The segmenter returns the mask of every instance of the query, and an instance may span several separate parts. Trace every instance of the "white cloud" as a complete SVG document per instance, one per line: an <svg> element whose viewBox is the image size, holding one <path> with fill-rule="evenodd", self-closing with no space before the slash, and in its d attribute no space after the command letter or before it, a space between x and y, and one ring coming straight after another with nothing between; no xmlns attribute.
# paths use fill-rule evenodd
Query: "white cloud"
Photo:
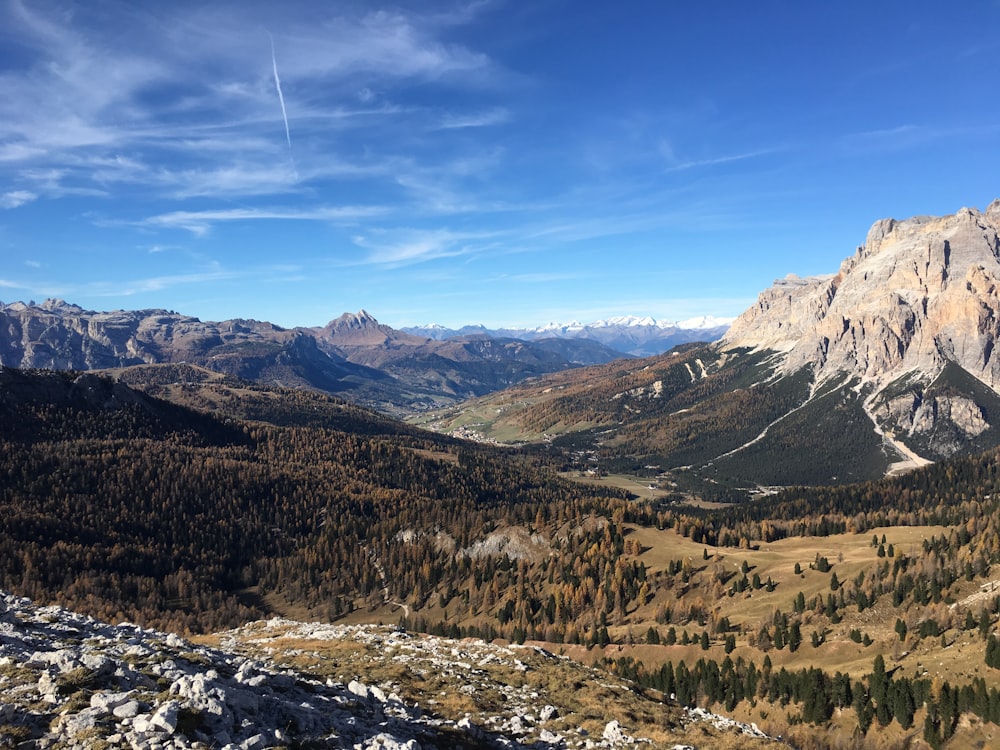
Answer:
<svg viewBox="0 0 1000 750"><path fill-rule="evenodd" d="M776 149L759 149L740 153L723 155L719 156L683 161L679 161L675 158L672 150L665 152L661 150L664 155L669 154L669 158L675 162L668 167L667 171L680 171L700 167L712 166L742 161L755 158L773 153Z"/></svg>
<svg viewBox="0 0 1000 750"><path fill-rule="evenodd" d="M457 232L446 229L422 230L410 229L376 231L369 235L358 235L352 238L355 244L369 251L366 263L389 266L404 266L444 258L451 258L478 254L496 248L496 242L502 236L503 232Z"/></svg>
<svg viewBox="0 0 1000 750"><path fill-rule="evenodd" d="M0 208L7 209L12 209L33 201L37 199L38 195L32 192L23 190L18 190L5 193L0 198Z"/></svg>
<svg viewBox="0 0 1000 750"><path fill-rule="evenodd" d="M510 120L510 113L506 108L499 107L479 112L456 114L445 114L438 126L441 130L486 127L501 124Z"/></svg>
<svg viewBox="0 0 1000 750"><path fill-rule="evenodd" d="M194 211L176 211L149 217L137 223L141 226L183 229L198 235L205 235L213 224L227 222L267 220L351 222L361 218L375 216L383 213L384 209L377 206L345 206L341 207L324 207L313 209L290 209L258 208Z"/></svg>
<svg viewBox="0 0 1000 750"><path fill-rule="evenodd" d="M392 158L385 151L398 141L386 135L411 126L403 122L408 110L391 103L392 92L418 78L430 82L459 77L464 85L478 86L503 74L486 54L442 40L443 29L462 20L457 16L381 11L353 14L332 7L317 11L306 6L229 8L180 6L152 11L146 6L74 6L70 10L43 2L28 4L15 1L0 7L0 43L16 45L18 64L0 74L0 166L13 168L37 196L101 195L109 185L129 183L180 197L283 194L308 181L364 170L353 150L336 135L357 127L376 135L377 163ZM424 120L448 128L483 126L504 120L505 110L488 108L468 116L423 113ZM280 105L294 106L297 166L289 165L289 110L274 105L276 87ZM277 57L281 57L281 78L266 34L272 28ZM473 3L458 14L468 23L479 10Z"/></svg>

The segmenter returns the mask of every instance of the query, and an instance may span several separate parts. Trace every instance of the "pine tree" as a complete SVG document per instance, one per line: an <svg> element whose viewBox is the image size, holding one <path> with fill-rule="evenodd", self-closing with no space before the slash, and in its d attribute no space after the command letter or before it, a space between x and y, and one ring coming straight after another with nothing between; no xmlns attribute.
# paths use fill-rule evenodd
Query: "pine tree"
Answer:
<svg viewBox="0 0 1000 750"><path fill-rule="evenodd" d="M799 623L796 621L791 624L788 639L788 644L790 652L796 652L802 641L802 637Z"/></svg>
<svg viewBox="0 0 1000 750"><path fill-rule="evenodd" d="M985 654L985 662L987 666L996 669L1000 669L1000 642L995 635L991 634L988 639Z"/></svg>
<svg viewBox="0 0 1000 750"><path fill-rule="evenodd" d="M991 624L991 617L985 605L981 611L978 626L981 637L986 638L989 632Z"/></svg>

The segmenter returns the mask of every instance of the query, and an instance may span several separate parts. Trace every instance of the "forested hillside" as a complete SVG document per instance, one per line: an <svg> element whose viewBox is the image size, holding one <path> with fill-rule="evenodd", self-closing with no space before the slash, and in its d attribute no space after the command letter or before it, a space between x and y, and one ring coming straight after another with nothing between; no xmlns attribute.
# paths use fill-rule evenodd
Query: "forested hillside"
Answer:
<svg viewBox="0 0 1000 750"><path fill-rule="evenodd" d="M197 373L133 374L146 388L214 410L220 417L157 399L98 376L2 371L0 457L0 587L113 620L127 619L186 632L212 630L273 614L327 620L394 623L445 635L540 641L584 661L596 662L684 703L720 707L775 734L793 734L799 747L836 747L841 738L862 737L862 746L902 747L917 740L938 748L954 736L989 741L1000 718L997 565L1000 560L1000 464L995 452L954 460L895 478L847 487L790 490L750 503L703 509L662 501L638 501L611 487L568 482L552 472L549 456L463 442L416 430L321 397L299 394L285 402L281 392L229 380L197 384ZM829 728L821 744L815 724Z"/></svg>
<svg viewBox="0 0 1000 750"><path fill-rule="evenodd" d="M266 613L266 596L314 616L332 619L362 606L366 599L381 605L384 580L390 580L418 607L442 580L484 579L493 559L465 554L441 555L432 530L446 533L455 552L465 549L497 529L535 523L554 531L560 524L623 511L624 501L581 489L494 448L462 446L433 434L375 436L320 427L277 427L260 423L224 421L153 399L92 375L52 374L28 375L5 369L3 439L0 445L0 585L41 601L52 600L108 618L125 617L180 630L218 628ZM569 532L566 539L574 549L585 538ZM415 534L410 544L398 543L405 533Z"/></svg>

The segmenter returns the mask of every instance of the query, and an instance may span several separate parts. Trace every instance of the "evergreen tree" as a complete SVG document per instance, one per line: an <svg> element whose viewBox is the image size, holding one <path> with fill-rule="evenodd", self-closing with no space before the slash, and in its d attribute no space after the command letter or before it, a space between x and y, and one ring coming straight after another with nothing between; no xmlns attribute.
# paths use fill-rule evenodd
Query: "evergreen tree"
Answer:
<svg viewBox="0 0 1000 750"><path fill-rule="evenodd" d="M802 638L799 622L797 621L791 625L788 637L788 644L790 652L795 652L801 644Z"/></svg>
<svg viewBox="0 0 1000 750"><path fill-rule="evenodd" d="M996 669L1000 669L1000 640L995 635L991 634L987 641L985 656L985 664L990 667Z"/></svg>
<svg viewBox="0 0 1000 750"><path fill-rule="evenodd" d="M988 609L984 606L980 614L978 625L981 637L986 638L989 632L991 624L991 618Z"/></svg>

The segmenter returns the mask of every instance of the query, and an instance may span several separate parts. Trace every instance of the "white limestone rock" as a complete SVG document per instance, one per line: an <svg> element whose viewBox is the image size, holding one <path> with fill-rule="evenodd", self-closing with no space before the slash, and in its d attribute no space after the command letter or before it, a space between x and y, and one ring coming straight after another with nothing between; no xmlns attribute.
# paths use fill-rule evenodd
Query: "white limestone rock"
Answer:
<svg viewBox="0 0 1000 750"><path fill-rule="evenodd" d="M112 710L113 715L119 719L132 719L138 715L142 709L142 704L135 700L130 700L119 705Z"/></svg>
<svg viewBox="0 0 1000 750"><path fill-rule="evenodd" d="M172 700L161 705L152 716L149 723L151 728L155 730L162 731L168 734L173 734L177 728L179 717L180 704L176 701Z"/></svg>
<svg viewBox="0 0 1000 750"><path fill-rule="evenodd" d="M558 717L559 712L557 707L550 705L544 705L539 713L539 720L542 722L546 722Z"/></svg>
<svg viewBox="0 0 1000 750"><path fill-rule="evenodd" d="M606 724L602 734L602 739L607 742L613 745L626 744L631 744L633 740L623 729L620 723L616 720L612 720Z"/></svg>
<svg viewBox="0 0 1000 750"><path fill-rule="evenodd" d="M364 700L369 699L369 689L365 684L357 680L351 680L347 687L350 692L355 695Z"/></svg>

